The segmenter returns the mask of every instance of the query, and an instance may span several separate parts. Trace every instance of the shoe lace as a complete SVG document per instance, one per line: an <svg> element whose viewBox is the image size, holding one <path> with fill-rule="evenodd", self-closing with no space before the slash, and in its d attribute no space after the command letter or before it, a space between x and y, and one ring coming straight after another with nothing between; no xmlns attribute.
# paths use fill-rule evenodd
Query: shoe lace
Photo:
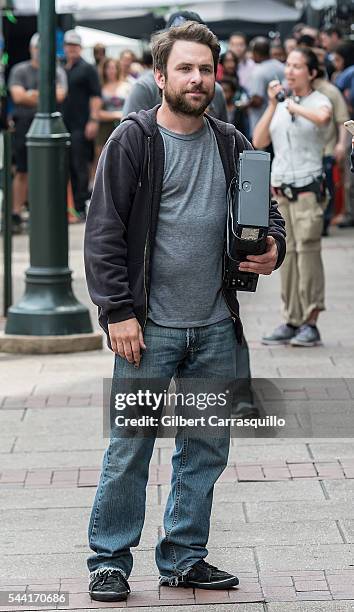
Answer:
<svg viewBox="0 0 354 612"><path fill-rule="evenodd" d="M100 571L100 569L95 573L94 580L98 581L97 582L97 585L99 585L103 586L110 578L119 577L123 582L130 592L129 584L123 575L118 569L110 568L102 568Z"/></svg>
<svg viewBox="0 0 354 612"><path fill-rule="evenodd" d="M219 569L215 566L214 566L207 562L203 559L196 564L196 565L200 565L200 564L205 568L211 569L212 570L217 570Z"/></svg>

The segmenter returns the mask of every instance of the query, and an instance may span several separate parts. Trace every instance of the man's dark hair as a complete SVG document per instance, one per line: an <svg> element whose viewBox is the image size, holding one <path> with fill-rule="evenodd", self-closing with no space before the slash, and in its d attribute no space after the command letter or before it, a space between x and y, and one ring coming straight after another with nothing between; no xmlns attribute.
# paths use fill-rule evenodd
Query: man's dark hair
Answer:
<svg viewBox="0 0 354 612"><path fill-rule="evenodd" d="M172 14L169 18L166 24L166 29L169 29L171 27L176 27L181 25L187 21L191 21L205 25L204 21L201 18L196 12L190 11L184 10L186 11L179 11Z"/></svg>
<svg viewBox="0 0 354 612"><path fill-rule="evenodd" d="M242 38L245 42L247 45L247 38L245 34L245 33L239 31L235 31L234 33L233 31L229 37L229 41L232 37L237 37L235 36Z"/></svg>
<svg viewBox="0 0 354 612"><path fill-rule="evenodd" d="M147 49L148 50L143 51L142 55L141 62L144 66L148 66L149 68L153 66L153 60L151 50Z"/></svg>
<svg viewBox="0 0 354 612"><path fill-rule="evenodd" d="M350 41L346 41L336 46L333 52L339 55L343 58L344 62L344 70L354 64L354 42Z"/></svg>
<svg viewBox="0 0 354 612"><path fill-rule="evenodd" d="M304 34L302 35L301 35L297 42L298 42L298 45L304 45L304 46L312 48L315 47L316 42L314 38L310 35L308 34Z"/></svg>
<svg viewBox="0 0 354 612"><path fill-rule="evenodd" d="M296 24L295 24L294 28L293 26L292 32L295 38L298 39L301 34L303 28L306 27L306 24L301 22Z"/></svg>
<svg viewBox="0 0 354 612"><path fill-rule="evenodd" d="M250 47L253 53L257 54L258 56L262 58L267 59L270 57L270 42L267 38L259 36L253 39L250 44Z"/></svg>
<svg viewBox="0 0 354 612"><path fill-rule="evenodd" d="M215 73L216 75L220 51L220 46L216 37L205 25L194 22L188 21L177 27L173 27L154 36L152 40L152 48L153 64L154 70L159 70L165 77L167 74L167 63L173 46L176 41L186 41L199 43L208 46L212 53Z"/></svg>
<svg viewBox="0 0 354 612"><path fill-rule="evenodd" d="M239 86L238 78L236 77L230 77L226 76L221 79L220 84L223 85L223 84L228 85L231 89L234 94L237 90Z"/></svg>
<svg viewBox="0 0 354 612"><path fill-rule="evenodd" d="M333 34L337 34L338 38L342 38L343 36L342 30L337 26L333 25L330 25L323 27L320 31L330 36Z"/></svg>

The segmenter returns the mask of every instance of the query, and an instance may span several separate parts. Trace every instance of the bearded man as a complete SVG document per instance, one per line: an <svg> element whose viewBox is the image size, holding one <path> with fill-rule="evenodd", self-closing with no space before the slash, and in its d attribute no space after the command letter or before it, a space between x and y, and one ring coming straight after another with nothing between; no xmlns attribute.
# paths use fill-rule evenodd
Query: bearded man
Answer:
<svg viewBox="0 0 354 612"><path fill-rule="evenodd" d="M216 36L203 24L187 22L157 35L152 46L155 80L162 93L162 103L151 110L130 114L112 134L101 156L86 227L85 254L87 281L92 300L99 307L99 319L115 357L113 387L120 390L130 381L135 391L138 379L152 382L155 390L173 378L235 381L235 344L243 338L235 291L222 289L222 270L227 212L227 194L236 177L238 153L253 147L234 127L209 116L205 111L214 95L215 77L220 49ZM229 448L229 432L216 436L190 435L185 427L177 431L172 462L172 481L164 517L164 533L156 547L156 561L160 574L160 583L168 586L213 589L226 589L238 585L238 578L206 562L214 484L226 467ZM144 521L146 490L150 462L157 430L146 436L133 429L126 436L115 431L104 457L102 471L89 526L89 544L94 553L88 560L91 598L103 601L125 600L130 592L128 580L133 564L131 548L138 545ZM284 222L273 204L270 210L270 228L266 254L250 257L240 269L268 275L280 265L285 255Z"/></svg>

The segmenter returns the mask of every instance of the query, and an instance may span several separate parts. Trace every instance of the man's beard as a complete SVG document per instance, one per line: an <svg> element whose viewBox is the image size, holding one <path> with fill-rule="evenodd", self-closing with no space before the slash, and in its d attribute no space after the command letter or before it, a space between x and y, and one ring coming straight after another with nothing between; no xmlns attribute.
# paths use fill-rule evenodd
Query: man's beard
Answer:
<svg viewBox="0 0 354 612"><path fill-rule="evenodd" d="M202 87L196 87L190 90L177 92L169 87L167 80L163 93L166 101L169 107L173 112L198 117L202 115L210 103L214 96L215 87L212 93L210 93ZM189 102L186 96L187 93L200 93L204 94L199 104Z"/></svg>

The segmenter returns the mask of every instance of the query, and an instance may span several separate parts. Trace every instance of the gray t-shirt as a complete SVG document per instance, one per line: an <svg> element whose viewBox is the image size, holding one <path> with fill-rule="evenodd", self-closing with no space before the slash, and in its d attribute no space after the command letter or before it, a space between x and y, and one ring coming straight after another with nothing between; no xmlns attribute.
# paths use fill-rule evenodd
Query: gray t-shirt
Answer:
<svg viewBox="0 0 354 612"><path fill-rule="evenodd" d="M31 90L39 90L39 69L33 66L30 60L15 64L10 72L8 84L9 88L16 85L23 87L26 91ZM14 115L19 118L29 118L34 117L37 108L20 105L15 105ZM65 71L62 67L58 66L56 68L56 82L66 93L67 89L67 79Z"/></svg>
<svg viewBox="0 0 354 612"><path fill-rule="evenodd" d="M268 101L267 91L269 83L276 78L282 83L284 76L284 64L275 59L269 59L257 64L256 64L252 72L249 87L249 93L250 97L257 95L264 99L261 107L257 108L250 108L249 111L250 133L252 134L256 125L266 109Z"/></svg>
<svg viewBox="0 0 354 612"><path fill-rule="evenodd" d="M155 81L153 71L148 70L138 78L125 102L123 109L123 116L127 116L130 112L138 112L141 110L148 110L161 103L161 97ZM223 121L227 122L227 117L225 100L221 86L216 82L215 94L213 99L209 106L208 111L211 115Z"/></svg>
<svg viewBox="0 0 354 612"><path fill-rule="evenodd" d="M152 264L149 306L149 317L158 325L181 328L203 326L218 322L230 316L221 291L222 277L222 258L226 221L226 182L223 167L214 133L206 119L203 128L190 135L177 134L159 126L164 143L165 155L163 185Z"/></svg>
<svg viewBox="0 0 354 612"><path fill-rule="evenodd" d="M311 121L301 116L297 115L293 121L286 107L286 102L278 103L269 128L274 152L274 158L272 164L271 180L272 186L277 187L283 183L297 187L302 187L311 183L314 179L322 174L322 159L326 140L327 126L321 127L317 126ZM300 103L303 107L314 110L323 107L332 108L329 99L318 91L314 91L309 95L301 98Z"/></svg>

